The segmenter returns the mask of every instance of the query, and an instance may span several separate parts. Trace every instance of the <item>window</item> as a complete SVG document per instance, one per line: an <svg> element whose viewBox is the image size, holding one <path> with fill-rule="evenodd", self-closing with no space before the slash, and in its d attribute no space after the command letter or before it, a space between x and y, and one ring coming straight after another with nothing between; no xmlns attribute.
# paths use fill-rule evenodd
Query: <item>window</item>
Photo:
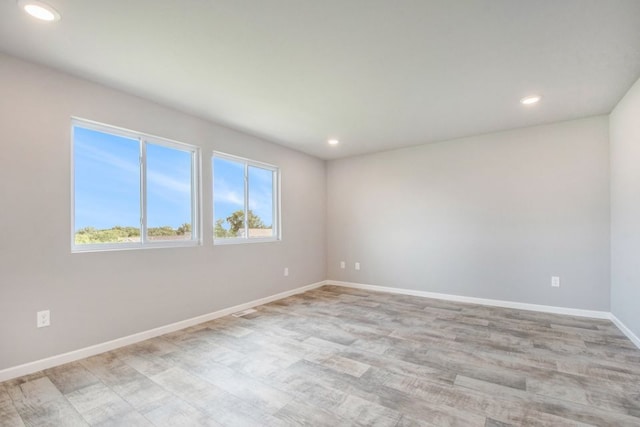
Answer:
<svg viewBox="0 0 640 427"><path fill-rule="evenodd" d="M274 241L279 239L279 171L277 167L254 161L215 152L212 159L213 176L214 232L214 240L215 244L268 241Z"/></svg>
<svg viewBox="0 0 640 427"><path fill-rule="evenodd" d="M77 251L194 245L199 243L198 211L199 148L139 133L74 119L72 123L73 163L72 250Z"/></svg>

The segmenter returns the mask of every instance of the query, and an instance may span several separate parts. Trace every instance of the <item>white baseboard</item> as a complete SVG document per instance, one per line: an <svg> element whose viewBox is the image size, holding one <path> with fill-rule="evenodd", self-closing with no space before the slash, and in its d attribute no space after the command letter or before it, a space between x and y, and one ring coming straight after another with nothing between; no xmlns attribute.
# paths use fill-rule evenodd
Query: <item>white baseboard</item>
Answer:
<svg viewBox="0 0 640 427"><path fill-rule="evenodd" d="M259 299L192 318L156 328L91 346L20 365L0 370L0 382L26 375L109 351L182 329L229 315L236 312L244 310L311 290L325 285L326 281L322 281Z"/></svg>
<svg viewBox="0 0 640 427"><path fill-rule="evenodd" d="M430 298L483 305L526 310L549 313L610 320L619 328L621 332L627 336L634 345L640 349L640 338L634 334L631 330L614 315L610 312L578 309L516 302L454 295L437 293L415 290L380 286L357 283L332 280L327 280L324 284L351 288L407 295Z"/></svg>
<svg viewBox="0 0 640 427"><path fill-rule="evenodd" d="M532 311L602 319L610 319L611 314L609 312L578 309L525 303L472 297L438 293L424 291L387 287L381 286L331 280L327 280L326 283L351 288L391 293L415 296L482 305L510 308Z"/></svg>
<svg viewBox="0 0 640 427"><path fill-rule="evenodd" d="M297 294L301 293L327 285L333 285L351 288L423 297L460 302L541 312L611 320L640 350L640 339L615 316L610 312L586 310L506 301L429 292L416 290L396 288L332 280L327 280L315 283L210 313L102 343L21 365L0 370L0 382L8 380L99 354L202 323Z"/></svg>
<svg viewBox="0 0 640 427"><path fill-rule="evenodd" d="M633 343L640 349L640 338L636 335L623 323L612 313L610 315L610 320L628 337L631 341Z"/></svg>

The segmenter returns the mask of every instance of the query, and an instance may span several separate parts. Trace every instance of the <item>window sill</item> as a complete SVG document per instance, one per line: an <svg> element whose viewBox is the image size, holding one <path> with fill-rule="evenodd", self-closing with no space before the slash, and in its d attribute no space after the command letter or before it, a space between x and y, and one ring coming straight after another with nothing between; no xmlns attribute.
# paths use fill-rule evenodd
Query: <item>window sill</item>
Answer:
<svg viewBox="0 0 640 427"><path fill-rule="evenodd" d="M214 246L234 245L243 244L268 243L276 243L281 242L281 239L276 237L269 238L254 238L246 239L242 238L228 239L230 238L224 239L214 239Z"/></svg>
<svg viewBox="0 0 640 427"><path fill-rule="evenodd" d="M191 240L190 241L176 242L160 241L143 244L91 244L79 246L73 245L71 249L71 253L85 253L96 252L119 251L137 250L160 249L192 247L202 246L202 241Z"/></svg>

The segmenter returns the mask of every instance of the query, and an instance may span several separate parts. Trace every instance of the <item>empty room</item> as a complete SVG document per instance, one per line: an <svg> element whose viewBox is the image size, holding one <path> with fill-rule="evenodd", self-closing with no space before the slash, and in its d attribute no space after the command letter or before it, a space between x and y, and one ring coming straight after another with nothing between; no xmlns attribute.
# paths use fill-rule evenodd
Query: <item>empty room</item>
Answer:
<svg viewBox="0 0 640 427"><path fill-rule="evenodd" d="M640 0L3 0L0 9L0 427L23 426L436 426L640 426Z"/></svg>

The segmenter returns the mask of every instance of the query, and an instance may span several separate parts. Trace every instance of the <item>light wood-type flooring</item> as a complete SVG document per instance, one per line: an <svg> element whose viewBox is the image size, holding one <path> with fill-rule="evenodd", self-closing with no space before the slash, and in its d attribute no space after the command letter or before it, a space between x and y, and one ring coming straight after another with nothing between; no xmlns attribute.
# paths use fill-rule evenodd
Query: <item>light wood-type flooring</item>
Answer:
<svg viewBox="0 0 640 427"><path fill-rule="evenodd" d="M327 286L259 307L255 313L239 318L230 316L56 368L0 384L0 425L5 426L202 426L479 426L640 426L640 351L609 321L548 314Z"/></svg>

